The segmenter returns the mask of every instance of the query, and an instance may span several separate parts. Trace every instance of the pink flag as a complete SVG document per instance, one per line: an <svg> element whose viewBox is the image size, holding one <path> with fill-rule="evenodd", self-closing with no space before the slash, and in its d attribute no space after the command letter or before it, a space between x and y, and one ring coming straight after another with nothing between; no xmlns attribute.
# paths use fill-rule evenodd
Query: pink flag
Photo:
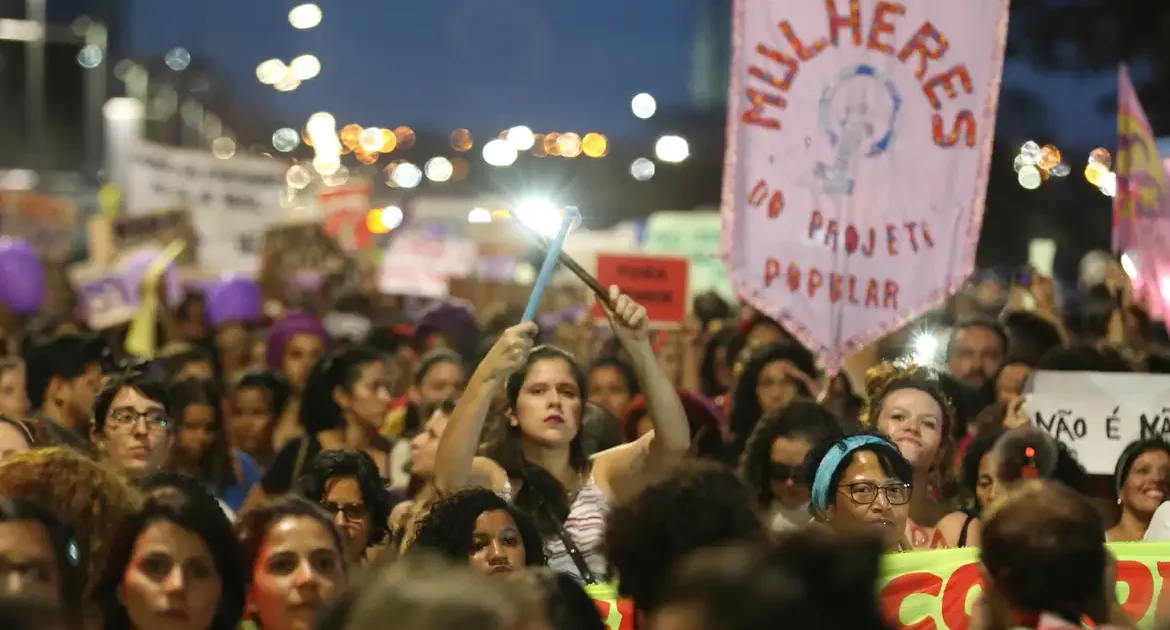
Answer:
<svg viewBox="0 0 1170 630"><path fill-rule="evenodd" d="M1009 0L736 0L734 11L732 79L723 194L723 254L736 289L750 304L781 322L811 348L830 371L840 367L845 357L897 328L959 289L971 273L982 220L1008 16Z"/></svg>

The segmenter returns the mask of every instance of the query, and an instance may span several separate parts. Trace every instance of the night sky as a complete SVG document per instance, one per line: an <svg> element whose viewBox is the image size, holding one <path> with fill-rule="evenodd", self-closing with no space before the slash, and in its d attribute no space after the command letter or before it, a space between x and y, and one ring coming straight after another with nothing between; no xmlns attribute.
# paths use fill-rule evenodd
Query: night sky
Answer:
<svg viewBox="0 0 1170 630"><path fill-rule="evenodd" d="M259 2L244 0L135 0L131 19L132 49L139 54L160 54L179 45L225 69L237 97L291 124L302 124L314 111L331 111L340 123L355 122L366 125L496 130L523 123L539 130L596 130L618 136L636 129L640 122L629 113L629 97L642 90L654 94L661 107L687 103L692 41L701 0L592 0L588 3L545 0L435 0L409 3L383 0L318 0L325 14L321 25L305 32L291 28L286 13L297 1ZM1095 77L1039 75L1021 64L1008 64L1004 86L1026 85L1041 93L1047 108L1045 121L1055 137L1036 140L1079 145L1115 145L1114 121L1097 107L1101 98L1115 88L1115 74ZM279 93L255 80L256 64L273 56L286 61L305 52L317 55L324 66L320 75L291 93ZM1013 129L1012 111L1002 111L1000 124Z"/></svg>

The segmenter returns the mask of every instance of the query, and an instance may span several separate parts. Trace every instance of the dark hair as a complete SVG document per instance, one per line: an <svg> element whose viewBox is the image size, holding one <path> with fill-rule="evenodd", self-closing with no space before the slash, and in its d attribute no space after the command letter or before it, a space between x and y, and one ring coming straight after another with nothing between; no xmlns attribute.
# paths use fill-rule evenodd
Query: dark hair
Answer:
<svg viewBox="0 0 1170 630"><path fill-rule="evenodd" d="M336 551L340 554L344 554L344 544L340 533L329 515L317 504L297 495L287 494L270 499L257 507L244 511L239 517L236 528L244 565L242 571L250 577L270 529L286 518L306 517L316 522L329 533Z"/></svg>
<svg viewBox="0 0 1170 630"><path fill-rule="evenodd" d="M133 389L145 397L160 404L169 415L171 408L165 384L157 380L135 373L128 374L114 377L96 397L94 405L93 425L96 432L100 433L104 431L105 424L113 402L117 395L125 389Z"/></svg>
<svg viewBox="0 0 1170 630"><path fill-rule="evenodd" d="M227 438L227 429L223 411L223 399L218 387L214 382L203 379L187 378L174 383L168 390L169 414L173 419L176 432L185 422L184 413L187 407L197 405L209 406L212 410L214 419L212 442L201 456L198 466L201 479L216 488L222 489L235 483L236 479L233 457ZM176 453L171 452L172 463Z"/></svg>
<svg viewBox="0 0 1170 630"><path fill-rule="evenodd" d="M829 487L834 490L839 487L844 470L851 464L857 453L868 452L874 455L883 473L911 485L914 478L913 468L900 451L897 446L884 435L875 431L863 431L854 435L871 435L883 438L882 444L868 444L853 450L849 456L841 461L831 473ZM812 449L806 459L806 477L811 482L815 480L819 466L832 449L845 449L844 437L823 442ZM829 492L829 503L826 507L835 505L838 492ZM818 508L814 507L814 513Z"/></svg>
<svg viewBox="0 0 1170 630"><path fill-rule="evenodd" d="M243 613L249 574L246 570L230 523L218 503L209 497L179 492L148 497L140 510L122 522L111 541L109 554L101 575L95 586L93 598L101 610L104 630L129 630L131 623L124 605L119 601L118 592L137 540L148 527L159 521L170 522L199 536L206 544L214 560L217 571L222 582L222 592L211 630L234 630Z"/></svg>
<svg viewBox="0 0 1170 630"><path fill-rule="evenodd" d="M552 630L605 630L606 626L601 617L596 605L580 584L568 574L547 568L538 568L529 571L527 575L531 583L540 590L544 604L544 609Z"/></svg>
<svg viewBox="0 0 1170 630"><path fill-rule="evenodd" d="M192 476L177 472L164 470L151 473L140 479L136 485L145 495L150 496L174 492L193 495L218 501L214 494L210 492L205 484Z"/></svg>
<svg viewBox="0 0 1170 630"><path fill-rule="evenodd" d="M543 566L546 560L542 537L531 519L507 501L492 491L484 488L471 488L454 493L437 500L418 522L416 535L410 545L410 551L423 550L434 552L459 563L466 564L469 556L474 550L473 537L476 521L481 514L488 511L506 511L516 523L525 550L527 566Z"/></svg>
<svg viewBox="0 0 1170 630"><path fill-rule="evenodd" d="M784 409L765 415L759 422L748 440L740 461L739 475L754 491L759 506L765 509L770 506L773 499L771 480L771 454L773 443L780 438L807 441L812 447L830 440L840 439L844 434L839 419L822 405L806 400L795 400Z"/></svg>
<svg viewBox="0 0 1170 630"><path fill-rule="evenodd" d="M72 620L66 620L66 616L54 603L21 595L11 595L5 594L0 596L0 626L8 630L62 630L80 627L79 622Z"/></svg>
<svg viewBox="0 0 1170 630"><path fill-rule="evenodd" d="M52 546L58 573L60 577L60 602L64 608L63 613L66 620L72 624L80 622L80 605L85 584L85 568L89 553L76 541L73 529L67 522L51 510L31 500L17 497L9 498L0 497L0 523L27 522L35 522L43 527Z"/></svg>
<svg viewBox="0 0 1170 630"><path fill-rule="evenodd" d="M608 368L617 371L620 375L625 383L629 394L632 397L641 393L640 386L638 382L637 377L632 365L620 358L615 356L596 359L589 367L588 373L590 381L595 370Z"/></svg>
<svg viewBox="0 0 1170 630"><path fill-rule="evenodd" d="M242 389L259 389L265 391L273 410L274 416L279 417L288 401L291 391L288 383L284 376L277 372L269 370L251 370L243 374L235 384L234 391L238 391Z"/></svg>
<svg viewBox="0 0 1170 630"><path fill-rule="evenodd" d="M659 607L678 605L696 610L699 630L751 630L776 627L815 628L822 630L889 630L876 595L883 549L880 539L872 536L840 536L821 529L810 528L781 535L775 543L738 545L730 547L701 550L687 559L671 574L663 589Z"/></svg>
<svg viewBox="0 0 1170 630"><path fill-rule="evenodd" d="M712 321L726 319L732 315L732 307L723 297L713 290L709 290L694 296L692 303L692 311L704 328Z"/></svg>
<svg viewBox="0 0 1170 630"><path fill-rule="evenodd" d="M1052 348L1041 357L1036 366L1036 370L1057 371L1132 372L1132 368L1122 357L1112 350L1102 350L1090 345L1076 345L1069 347L1060 347Z"/></svg>
<svg viewBox="0 0 1170 630"><path fill-rule="evenodd" d="M316 457L306 471L297 482L298 492L306 498L319 504L324 501L330 481L339 478L352 477L357 481L362 498L371 520L368 547L382 543L389 534L388 521L390 510L390 497L381 479L376 463L366 452L355 450L322 450Z"/></svg>
<svg viewBox="0 0 1170 630"><path fill-rule="evenodd" d="M41 342L31 341L25 349L26 373L26 389L31 409L43 408L48 387L53 379L73 380L83 375L90 365L101 365L101 345L98 339L78 335L66 334L57 336Z"/></svg>
<svg viewBox="0 0 1170 630"><path fill-rule="evenodd" d="M164 348L159 357L168 375L173 378L178 376L182 370L191 364L203 362L210 364L217 373L217 360L212 351L195 343L173 344L170 348Z"/></svg>
<svg viewBox="0 0 1170 630"><path fill-rule="evenodd" d="M1052 323L1032 312L1017 311L1004 315L1003 326L1011 340L1009 351L1015 358L1015 362L1033 364L1049 350L1063 345L1064 341L1058 328Z"/></svg>
<svg viewBox="0 0 1170 630"><path fill-rule="evenodd" d="M334 390L339 387L350 390L360 378L362 370L365 366L383 361L385 357L375 350L362 346L353 346L337 352L331 356L319 360L313 367L306 381L299 411L299 421L308 435L312 436L322 431L344 426L344 417L340 407L334 398Z"/></svg>
<svg viewBox="0 0 1170 630"><path fill-rule="evenodd" d="M980 328L991 332L998 338L1003 354L1007 353L1009 346L1009 338L1005 327L993 319L982 317L975 317L958 322L952 329L946 348L946 357L949 361L956 346L956 341L959 334L969 329Z"/></svg>
<svg viewBox="0 0 1170 630"><path fill-rule="evenodd" d="M1032 480L1012 492L992 510L984 525L982 537L981 560L997 591L1016 607L1033 612L1047 611L1058 615L1068 622L1079 623L1083 614L1099 622L1105 622L1107 606L1103 596L1107 553L1103 523L1090 503L1078 493L1060 483Z"/></svg>
<svg viewBox="0 0 1170 630"><path fill-rule="evenodd" d="M583 450L586 456L590 457L597 453L620 445L624 442L623 435L623 428L621 420L599 405L587 401L584 409L581 425L581 429L583 436Z"/></svg>
<svg viewBox="0 0 1170 630"><path fill-rule="evenodd" d="M811 352L796 340L787 339L782 341L752 349L748 360L739 378L734 389L730 420L732 456L737 460L753 430L763 414L756 391L761 374L768 365L781 361L788 361L810 378L816 378L817 373L815 359ZM797 382L796 387L799 395L808 397L812 394L803 383Z"/></svg>
<svg viewBox="0 0 1170 630"><path fill-rule="evenodd" d="M565 488L555 477L541 466L528 462L521 449L522 436L520 427L507 426L502 436L487 455L504 468L509 478L522 480L522 484L512 498L513 504L524 513L530 515L543 535L552 536L557 534L568 515L570 506ZM523 367L509 376L506 385L506 395L509 407L515 409L522 387L533 365L541 361L554 360L564 361L569 365L582 397L578 417L583 417L587 380L585 374L569 353L555 346L541 345L531 351ZM573 469L582 472L588 468L589 463L585 455L582 432L578 431L569 444L569 463Z"/></svg>
<svg viewBox="0 0 1170 630"><path fill-rule="evenodd" d="M660 586L670 568L688 554L698 549L739 541L763 539L766 532L751 491L730 468L711 462L690 459L666 475L649 483L627 502L615 506L608 517L605 529L605 549L612 573L620 576L621 593L632 598L639 610L650 610L654 608L661 593Z"/></svg>
<svg viewBox="0 0 1170 630"><path fill-rule="evenodd" d="M755 329L764 326L775 328L783 334L786 339L790 336L783 326L771 318L761 313L757 312L748 320L741 322L729 342L727 356L728 362L733 365L741 353L745 350L749 336Z"/></svg>
<svg viewBox="0 0 1170 630"><path fill-rule="evenodd" d="M693 452L695 456L719 460L724 454L725 446L722 426L726 423L722 410L711 402L680 389L678 393L690 431ZM644 396L640 394L631 401L623 420L623 429L625 440L630 443L638 439L638 422L648 415L649 410Z"/></svg>
<svg viewBox="0 0 1170 630"><path fill-rule="evenodd" d="M734 357L730 356L730 345L736 330L730 326L726 326L711 334L706 342L701 363L699 367L699 374L702 393L706 396L714 398L727 392L727 388L720 383L717 375L720 367L716 362L717 349L721 347L727 350L727 359L729 364L734 361Z"/></svg>
<svg viewBox="0 0 1170 630"><path fill-rule="evenodd" d="M1133 441L1127 445L1120 455L1116 463L1113 479L1115 492L1120 496L1121 490L1136 459L1147 452L1152 451L1160 451L1170 456L1170 443L1159 436L1145 439Z"/></svg>
<svg viewBox="0 0 1170 630"><path fill-rule="evenodd" d="M987 506L980 504L976 492L979 476L979 468L984 458L993 448L1003 433L1002 427L984 429L968 446L961 462L961 481L964 491L969 495L974 515L979 516Z"/></svg>
<svg viewBox="0 0 1170 630"><path fill-rule="evenodd" d="M436 348L425 353L419 360L413 379L413 384L417 386L421 384L426 375L431 368L443 363L452 363L463 369L465 368L464 359L456 352L447 348Z"/></svg>
<svg viewBox="0 0 1170 630"><path fill-rule="evenodd" d="M1058 480L1071 489L1088 494L1091 488L1091 479L1086 470L1064 444L1054 439L1044 431L1032 425L1025 425L1004 432L993 448L999 459L999 467L996 474L1001 482L1010 483L1026 478L1028 468L1032 466L1040 478Z"/></svg>

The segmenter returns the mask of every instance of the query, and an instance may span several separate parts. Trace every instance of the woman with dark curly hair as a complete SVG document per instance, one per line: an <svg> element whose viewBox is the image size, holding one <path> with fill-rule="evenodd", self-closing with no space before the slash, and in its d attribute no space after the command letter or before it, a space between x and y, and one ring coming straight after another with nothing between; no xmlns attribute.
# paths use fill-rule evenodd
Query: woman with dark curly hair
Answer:
<svg viewBox="0 0 1170 630"><path fill-rule="evenodd" d="M772 531L779 532L808 524L813 519L809 509L810 481L805 474L805 460L815 445L844 436L838 418L822 406L811 401L797 400L781 410L767 414L760 421L749 439L740 463L740 477L754 490L759 508L768 518Z"/></svg>
<svg viewBox="0 0 1170 630"><path fill-rule="evenodd" d="M307 471L298 482L299 494L322 506L344 536L346 561L355 566L361 563L368 549L386 541L389 531L390 497L378 474L376 464L366 452L353 450L333 450L320 452Z"/></svg>
<svg viewBox="0 0 1170 630"><path fill-rule="evenodd" d="M599 582L608 572L600 546L605 518L612 498L637 485L646 472L662 470L686 456L692 439L676 389L663 372L649 340L649 323L645 309L615 287L610 287L611 324L624 349L629 353L656 429L637 440L585 458L581 427L587 387L585 373L569 354L553 346L532 347L537 328L533 322L508 328L481 362L454 411L440 441L436 457L435 486L443 494L478 485L503 494L536 522L543 537L550 566L588 584ZM493 399L502 388L508 402L502 435L485 457L476 457L481 435Z"/></svg>
<svg viewBox="0 0 1170 630"><path fill-rule="evenodd" d="M409 551L432 551L459 563L467 562L475 570L493 576L507 576L530 566L541 566L545 564L545 550L540 534L530 519L494 492L480 487L457 492L434 503L427 514L419 520L415 536L408 546Z"/></svg>
<svg viewBox="0 0 1170 630"><path fill-rule="evenodd" d="M945 392L938 373L926 367L898 367L886 361L869 369L866 376L867 399L862 414L863 425L875 428L890 437L914 469L913 486L915 490L906 527L906 538L915 550L978 546L981 528L978 519L955 508L945 500L953 480L956 414L953 404Z"/></svg>
<svg viewBox="0 0 1170 630"><path fill-rule="evenodd" d="M171 630L233 630L243 614L247 579L239 548L231 525L215 500L208 495L178 492L148 498L141 510L123 522L111 541L108 559L92 595L103 614L102 630L119 630L167 628Z"/></svg>
<svg viewBox="0 0 1170 630"><path fill-rule="evenodd" d="M815 359L811 352L797 341L787 339L783 341L749 348L747 360L733 390L730 417L730 437L726 461L730 464L737 463L755 426L764 415L781 409L799 397L811 398L816 395L816 368Z"/></svg>

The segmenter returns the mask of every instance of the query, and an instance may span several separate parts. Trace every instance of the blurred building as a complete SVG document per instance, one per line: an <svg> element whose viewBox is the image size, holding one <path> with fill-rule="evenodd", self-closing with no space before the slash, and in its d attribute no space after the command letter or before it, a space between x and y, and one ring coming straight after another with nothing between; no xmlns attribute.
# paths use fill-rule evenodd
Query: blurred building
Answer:
<svg viewBox="0 0 1170 630"><path fill-rule="evenodd" d="M692 50L692 73L690 86L692 106L702 112L722 110L726 107L730 82L732 14L733 0L703 0L698 16Z"/></svg>

